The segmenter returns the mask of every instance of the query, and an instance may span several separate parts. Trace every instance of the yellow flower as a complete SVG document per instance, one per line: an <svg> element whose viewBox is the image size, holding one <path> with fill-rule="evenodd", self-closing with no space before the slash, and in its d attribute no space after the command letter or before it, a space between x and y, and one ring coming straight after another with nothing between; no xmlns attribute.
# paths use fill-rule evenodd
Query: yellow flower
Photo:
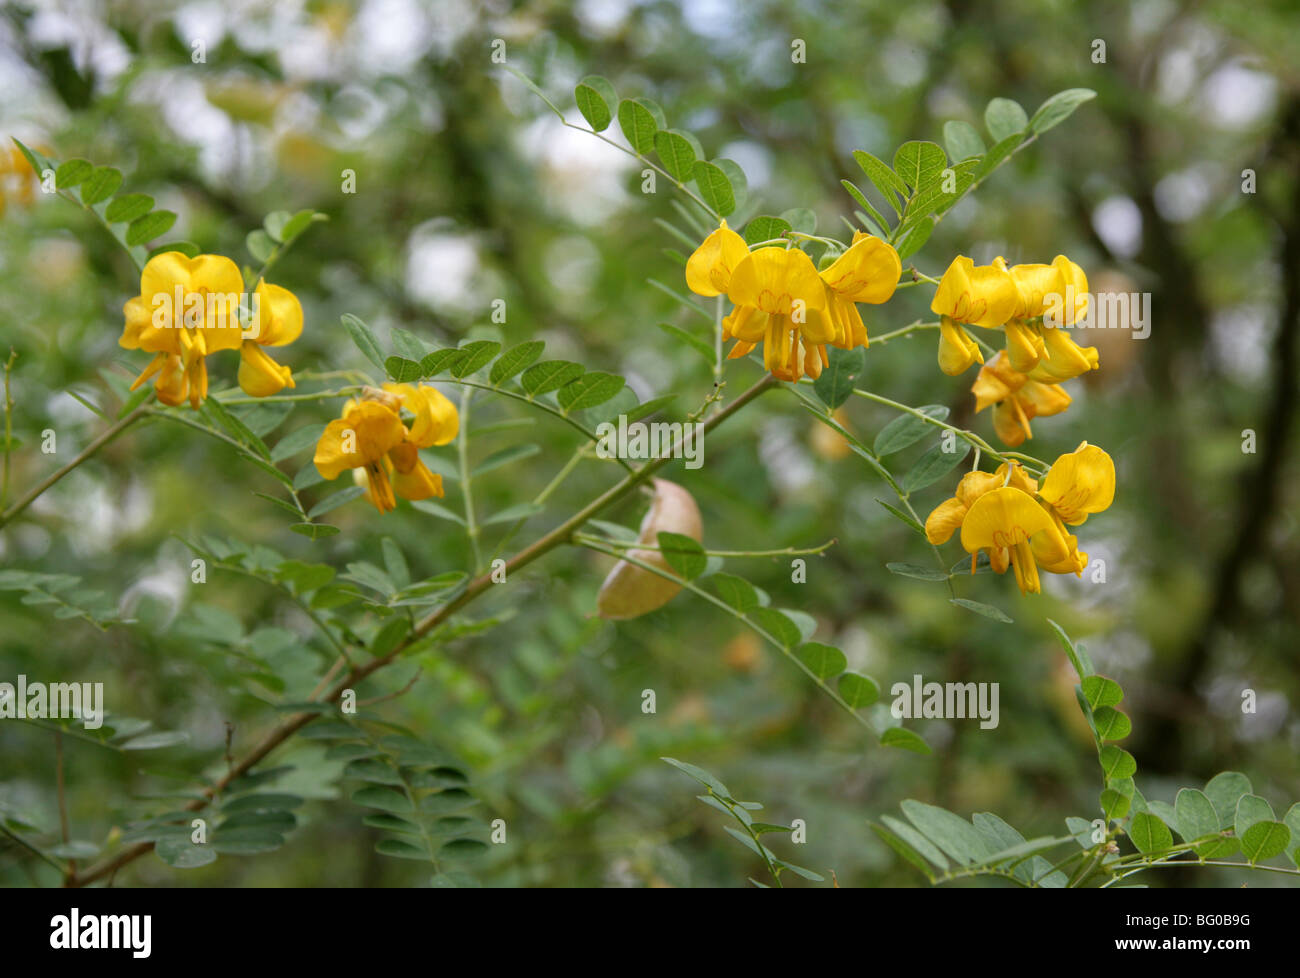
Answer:
<svg viewBox="0 0 1300 978"><path fill-rule="evenodd" d="M986 328L999 328L1013 316L1020 302L1019 291L1004 265L975 266L969 257L957 256L942 276L930 309L940 315L940 341L938 359L941 370L948 375L958 375L975 363L984 361L979 348L964 331L964 326L971 325Z"/></svg>
<svg viewBox="0 0 1300 978"><path fill-rule="evenodd" d="M828 361L824 345L837 339L836 325L826 310L827 289L808 255L801 250L767 247L749 253L732 271L727 294L736 307L723 323L724 333L739 340L728 356L732 358L747 355L759 341L764 344L764 366L781 380L796 381L804 374L816 378Z"/></svg>
<svg viewBox="0 0 1300 978"><path fill-rule="evenodd" d="M859 231L855 232L851 246L828 267L819 273L827 289L827 309L836 330L835 346L845 349L868 345L867 331L855 303L881 304L889 300L895 292L901 271L901 261L895 249L886 242Z"/></svg>
<svg viewBox="0 0 1300 978"><path fill-rule="evenodd" d="M713 297L727 292L733 270L750 252L742 236L729 228L724 218L718 229L711 233L689 258L686 267L686 280L691 291L704 297Z"/></svg>
<svg viewBox="0 0 1300 978"><path fill-rule="evenodd" d="M1048 571L1069 563L1069 547L1045 508L1024 490L1008 485L985 493L974 501L961 524L962 547L975 556L981 549L989 552L991 565L1001 574L1009 563L1014 571L1017 583L1022 593L1039 593L1041 588L1038 570L1040 562Z"/></svg>
<svg viewBox="0 0 1300 978"><path fill-rule="evenodd" d="M1037 492L1038 482L1028 475L1022 466L1015 462L1001 464L995 472L989 473L976 470L968 473L961 479L953 497L936 507L928 516L925 525L926 538L934 545L945 544L962 524L971 506L983 495L995 489L1009 485L1032 495Z"/></svg>
<svg viewBox="0 0 1300 978"><path fill-rule="evenodd" d="M238 376L239 386L251 396L262 397L274 395L286 387L295 387L290 368L280 364L263 351L262 346L284 346L297 339L303 329L303 312L299 300L288 289L262 281L257 288L257 317L250 327L251 337L243 340L240 348L241 360Z"/></svg>
<svg viewBox="0 0 1300 978"><path fill-rule="evenodd" d="M1116 483L1116 475L1113 460L1105 451L1084 441L1074 452L1061 455L1053 464L1044 479L1039 495L1055 516L1065 523L1080 526L1089 515L1104 511L1113 501Z"/></svg>
<svg viewBox="0 0 1300 978"><path fill-rule="evenodd" d="M1032 436L1030 422L1033 418L1050 416L1064 412L1071 402L1070 396L1059 385L1040 382L1011 368L1004 353L1000 352L982 367L972 388L975 395L977 412L995 404L994 427L1000 439L1013 448Z"/></svg>
<svg viewBox="0 0 1300 978"><path fill-rule="evenodd" d="M1096 348L1080 348L1064 331L1086 313L1089 301L1087 280L1082 268L1063 255L1058 255L1051 265L1029 264L1013 266L1008 270L1017 286L1021 299L1015 315L1005 326L1008 359L1015 370L1042 382L1057 383L1097 368L1099 360Z"/></svg>
<svg viewBox="0 0 1300 978"><path fill-rule="evenodd" d="M213 351L240 348L242 329L238 313L244 285L238 267L229 258L203 254L191 259L178 252L166 252L151 258L142 271L140 295L124 304L125 324L119 344L125 348L155 353L154 359L131 386L133 391L156 373L160 376L155 384L161 401L175 405L187 399L196 408L207 395L208 382L204 358ZM178 358L181 372L177 378L174 358Z"/></svg>
<svg viewBox="0 0 1300 978"><path fill-rule="evenodd" d="M397 496L413 501L443 495L441 475L431 472L419 457L419 449L450 443L458 432L459 418L455 405L434 387L389 383L381 390L366 387L360 399L349 400L344 406L342 416L328 424L317 445L313 462L323 477L332 481L346 469L357 470L358 481L366 487L366 497L382 513L395 509ZM414 416L409 425L401 420L403 408Z"/></svg>

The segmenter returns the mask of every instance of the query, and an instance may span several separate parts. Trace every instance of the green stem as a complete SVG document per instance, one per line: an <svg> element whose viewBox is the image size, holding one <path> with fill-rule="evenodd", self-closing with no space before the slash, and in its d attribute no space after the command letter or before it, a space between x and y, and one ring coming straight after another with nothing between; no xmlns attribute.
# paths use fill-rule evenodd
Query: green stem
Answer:
<svg viewBox="0 0 1300 978"><path fill-rule="evenodd" d="M467 536L472 548L474 573L479 573L482 568L482 557L479 541L479 527L476 521L473 498L471 476L468 453L468 429L472 388L466 387L462 390L459 425L462 433L458 441L458 459L461 489L463 494Z"/></svg>
<svg viewBox="0 0 1300 978"><path fill-rule="evenodd" d="M10 376L13 365L17 358L16 351L11 347L9 355L4 367L4 405L5 409L4 430L5 440L3 466L3 483L0 487L0 512L3 512L8 501L10 478L12 430L12 414L14 403L11 396L10 385Z"/></svg>
<svg viewBox="0 0 1300 978"><path fill-rule="evenodd" d="M0 514L0 527L4 526L29 506L43 493L117 437L123 431L141 417L150 413L150 400L146 400L127 415L118 421L90 443L83 451L70 462L43 480L15 503L12 507Z"/></svg>

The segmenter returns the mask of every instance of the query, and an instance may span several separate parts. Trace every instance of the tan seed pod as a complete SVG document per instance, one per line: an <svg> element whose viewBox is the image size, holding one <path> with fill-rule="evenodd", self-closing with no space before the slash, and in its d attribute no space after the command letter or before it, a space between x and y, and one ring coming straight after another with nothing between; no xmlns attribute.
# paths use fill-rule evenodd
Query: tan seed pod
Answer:
<svg viewBox="0 0 1300 978"><path fill-rule="evenodd" d="M602 585L598 597L598 613L602 618L619 620L635 618L662 607L681 590L681 586L657 574L621 559L609 573ZM659 532L671 532L690 537L698 542L702 539L702 523L699 509L691 494L681 486L663 479L654 479L652 503L640 525L638 543L656 545ZM659 550L636 549L629 552L628 556L671 573L670 567Z"/></svg>

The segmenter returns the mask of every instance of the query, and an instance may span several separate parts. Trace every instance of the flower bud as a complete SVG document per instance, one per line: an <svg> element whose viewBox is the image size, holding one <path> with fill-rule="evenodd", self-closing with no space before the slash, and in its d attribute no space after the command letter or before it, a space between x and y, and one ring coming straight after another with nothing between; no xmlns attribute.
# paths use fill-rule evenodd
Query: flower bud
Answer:
<svg viewBox="0 0 1300 978"><path fill-rule="evenodd" d="M598 595L598 614L605 619L628 619L635 618L662 607L681 590L681 585L625 560L620 560L605 579ZM691 494L681 486L663 479L653 479L654 493L650 508L641 522L638 539L641 544L657 545L659 532L670 532L684 535L698 541L703 537L700 511ZM674 574L659 550L636 549L630 551L627 556Z"/></svg>

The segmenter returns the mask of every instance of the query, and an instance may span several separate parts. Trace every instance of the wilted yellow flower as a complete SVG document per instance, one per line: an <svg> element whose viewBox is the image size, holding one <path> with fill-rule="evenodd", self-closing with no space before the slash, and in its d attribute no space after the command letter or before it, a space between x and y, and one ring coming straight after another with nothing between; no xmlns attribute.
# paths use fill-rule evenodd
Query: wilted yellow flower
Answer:
<svg viewBox="0 0 1300 978"><path fill-rule="evenodd" d="M441 475L431 472L419 457L419 449L450 443L458 433L459 417L455 405L434 387L389 383L381 390L366 387L360 398L347 401L340 418L329 423L318 442L313 462L323 477L332 481L346 469L358 470L359 481L366 487L366 497L382 513L395 509L397 496L413 501L443 495ZM414 416L408 424L401 419L403 408Z"/></svg>
<svg viewBox="0 0 1300 978"><path fill-rule="evenodd" d="M142 271L140 295L124 304L125 326L118 343L125 348L155 353L154 359L130 387L133 391L155 374L160 374L155 386L160 400L175 407L187 398L196 409L207 395L208 383L204 357L219 350L240 348L242 329L239 312L243 290L243 278L234 262L222 256L200 255L192 259L179 252L166 252L151 258Z"/></svg>
<svg viewBox="0 0 1300 978"><path fill-rule="evenodd" d="M1000 439L1010 447L1018 446L1027 438L1032 438L1030 422L1033 418L1050 416L1064 412L1071 402L1070 396L1059 385L1039 382L1013 369L1002 351L982 367L971 389L975 395L977 413L994 404L994 428Z"/></svg>
<svg viewBox="0 0 1300 978"><path fill-rule="evenodd" d="M964 331L964 326L969 325L995 329L1006 323L1014 314L1020 302L1019 291L1004 265L975 266L971 258L958 255L942 276L930 309L940 315L940 339L938 359L941 370L950 375L960 374L983 358L978 346Z"/></svg>
<svg viewBox="0 0 1300 978"><path fill-rule="evenodd" d="M243 339L240 349L241 361L238 376L239 386L251 396L261 397L273 395L286 387L295 387L290 368L278 363L265 352L261 347L287 345L298 338L303 328L303 310L297 297L286 288L263 281L257 288L257 317L250 332L251 337Z"/></svg>

